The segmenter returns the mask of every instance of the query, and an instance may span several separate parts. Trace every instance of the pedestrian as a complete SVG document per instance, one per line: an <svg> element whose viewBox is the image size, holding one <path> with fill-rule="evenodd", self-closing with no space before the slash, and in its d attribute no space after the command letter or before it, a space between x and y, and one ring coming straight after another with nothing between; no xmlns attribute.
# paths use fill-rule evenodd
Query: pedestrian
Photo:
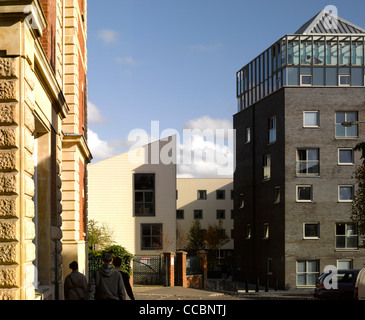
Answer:
<svg viewBox="0 0 365 320"><path fill-rule="evenodd" d="M89 287L89 300L126 300L124 285L122 275L116 270L114 268L112 264L113 259L113 255L109 252L103 252L102 257L102 265L99 269L95 270L90 280Z"/></svg>
<svg viewBox="0 0 365 320"><path fill-rule="evenodd" d="M133 293L132 288L130 284L130 279L128 274L120 270L121 265L122 263L122 259L119 257L115 257L113 260L113 264L116 270L120 272L123 278L125 288L126 292L131 300L135 300Z"/></svg>
<svg viewBox="0 0 365 320"><path fill-rule="evenodd" d="M64 296L65 300L87 300L87 291L88 289L86 276L81 273L78 270L78 263L74 260L69 266L72 271L65 279L64 288Z"/></svg>

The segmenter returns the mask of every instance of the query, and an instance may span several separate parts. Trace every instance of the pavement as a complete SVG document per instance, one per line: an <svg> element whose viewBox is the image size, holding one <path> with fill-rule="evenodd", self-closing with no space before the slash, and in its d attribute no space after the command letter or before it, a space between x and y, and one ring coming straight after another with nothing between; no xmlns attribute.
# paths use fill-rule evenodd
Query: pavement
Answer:
<svg viewBox="0 0 365 320"><path fill-rule="evenodd" d="M250 286L248 292L244 289L244 284L237 284L237 290L233 291L187 288L180 287L150 286L135 285L133 289L136 300L216 300L291 300L313 300L313 289L307 290L296 289L288 291L275 291L272 289L267 292L262 287L258 292Z"/></svg>

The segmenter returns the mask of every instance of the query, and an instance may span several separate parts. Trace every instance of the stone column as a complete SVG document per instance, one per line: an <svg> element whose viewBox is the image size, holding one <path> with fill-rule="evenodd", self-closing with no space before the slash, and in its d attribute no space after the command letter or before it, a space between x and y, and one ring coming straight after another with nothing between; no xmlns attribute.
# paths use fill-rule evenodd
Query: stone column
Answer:
<svg viewBox="0 0 365 320"><path fill-rule="evenodd" d="M202 250L198 252L198 256L201 258L200 261L200 265L203 276L202 284L202 288L205 289L207 288L207 265L208 267L207 258L207 252L203 250Z"/></svg>
<svg viewBox="0 0 365 320"><path fill-rule="evenodd" d="M33 158L35 121L32 112L34 97L33 93L34 85L30 72L26 72L29 67L27 60L17 57L1 57L0 62L0 300L15 299L29 300L35 297L33 282L34 282L34 267L32 263L35 258L35 247L32 241L35 235L35 227L32 219L34 215L34 204L32 198L34 194L34 184L33 180L34 168ZM19 76L25 74L24 79Z"/></svg>
<svg viewBox="0 0 365 320"><path fill-rule="evenodd" d="M167 273L167 286L174 286L174 253L172 252L165 252L164 255L164 266L165 270Z"/></svg>

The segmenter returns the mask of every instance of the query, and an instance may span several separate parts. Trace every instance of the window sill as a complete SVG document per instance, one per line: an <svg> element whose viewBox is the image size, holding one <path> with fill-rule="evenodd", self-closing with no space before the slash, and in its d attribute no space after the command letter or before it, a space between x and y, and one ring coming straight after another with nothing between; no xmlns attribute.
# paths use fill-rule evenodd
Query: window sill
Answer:
<svg viewBox="0 0 365 320"><path fill-rule="evenodd" d="M359 248L335 248L335 250L333 251L338 252L359 252Z"/></svg>

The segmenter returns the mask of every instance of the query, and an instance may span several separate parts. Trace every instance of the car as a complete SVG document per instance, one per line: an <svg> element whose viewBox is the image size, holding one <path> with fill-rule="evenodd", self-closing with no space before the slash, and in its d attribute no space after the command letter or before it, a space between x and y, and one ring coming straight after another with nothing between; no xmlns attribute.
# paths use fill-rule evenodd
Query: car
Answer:
<svg viewBox="0 0 365 320"><path fill-rule="evenodd" d="M355 284L360 270L347 269L345 270L337 270L337 287L336 284L336 279L333 275L331 278L326 278L331 275L331 272L324 272L317 278L315 291L313 296L317 299L330 300L355 300Z"/></svg>
<svg viewBox="0 0 365 320"><path fill-rule="evenodd" d="M356 300L365 300L365 268L362 268L358 274L356 282L355 281L354 298Z"/></svg>

